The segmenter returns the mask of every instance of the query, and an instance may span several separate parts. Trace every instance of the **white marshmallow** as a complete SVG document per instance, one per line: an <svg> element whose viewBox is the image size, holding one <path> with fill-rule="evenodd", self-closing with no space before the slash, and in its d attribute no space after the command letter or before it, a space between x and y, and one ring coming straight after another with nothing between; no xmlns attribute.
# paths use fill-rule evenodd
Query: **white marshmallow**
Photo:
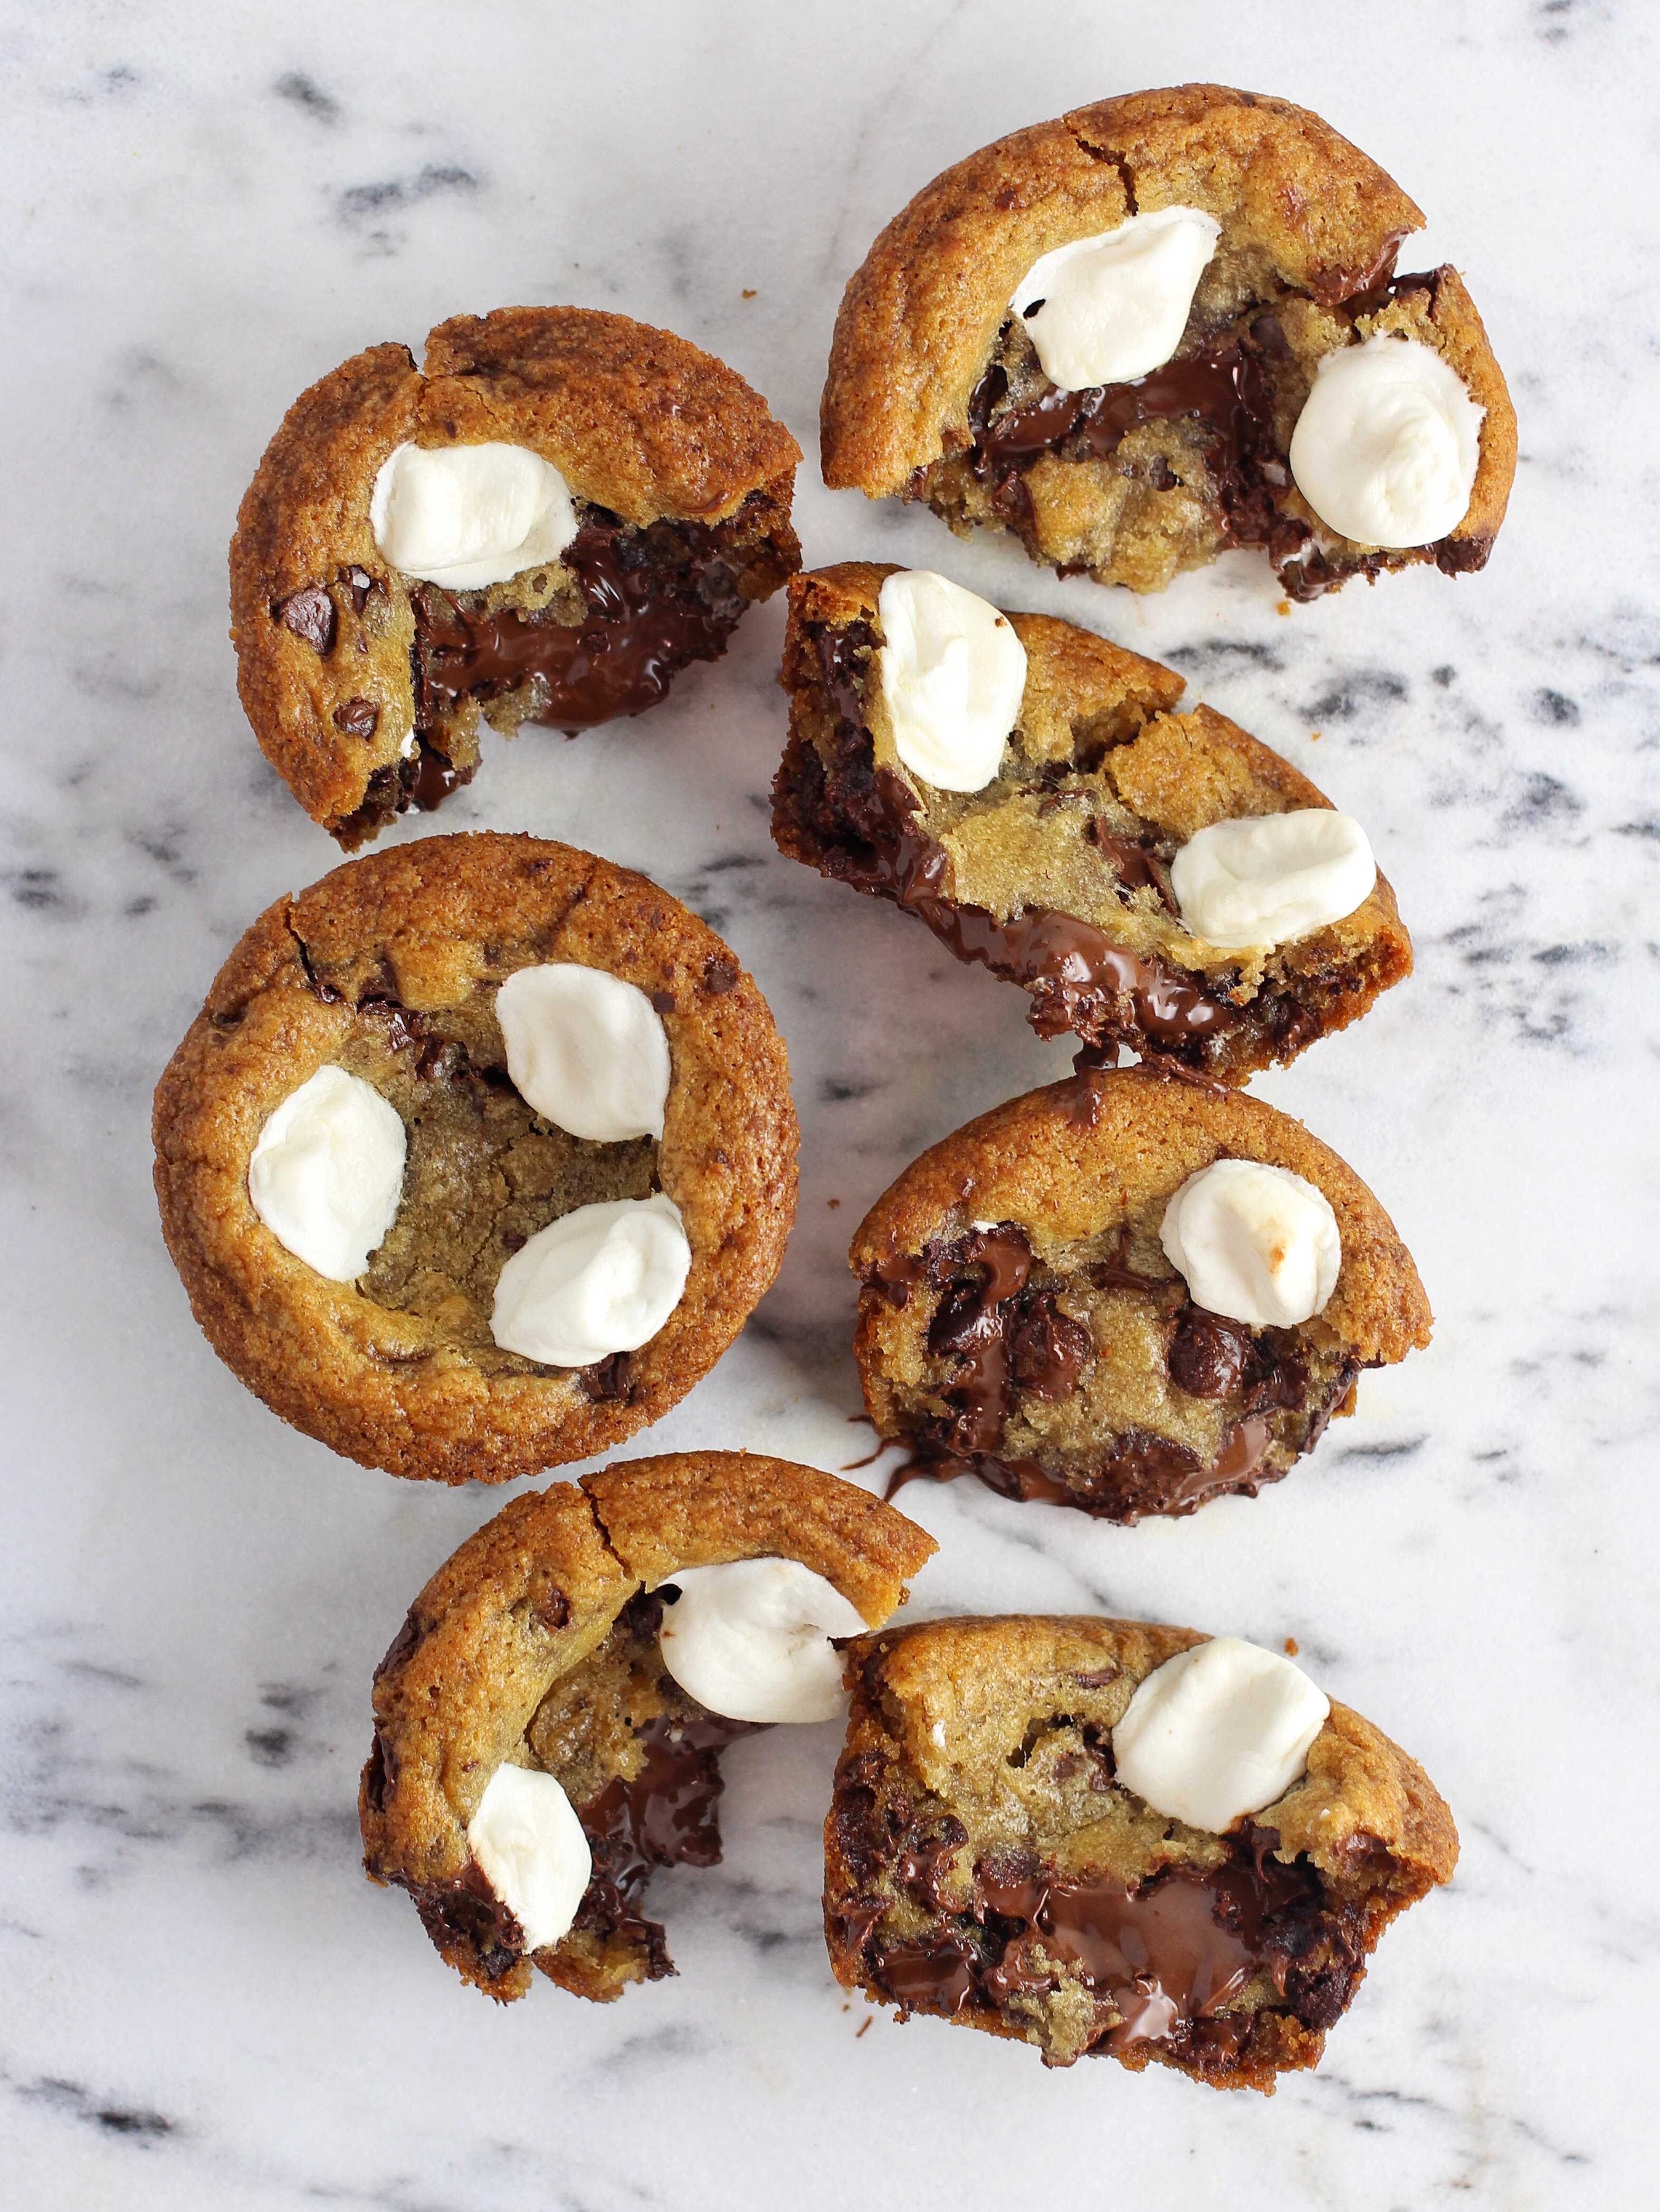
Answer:
<svg viewBox="0 0 1660 2212"><path fill-rule="evenodd" d="M398 1111L368 1083L335 1065L324 1066L280 1103L265 1121L250 1158L247 1188L255 1212L288 1251L330 1280L350 1281L359 1276L392 1225L401 1199L407 1139Z"/></svg>
<svg viewBox="0 0 1660 2212"><path fill-rule="evenodd" d="M509 1077L528 1104L561 1128L585 1140L615 1141L646 1135L661 1139L671 1074L670 1051L662 1020L642 990L607 972L574 963L549 963L519 969L508 977L498 990L495 1008L506 1043Z"/></svg>
<svg viewBox="0 0 1660 2212"><path fill-rule="evenodd" d="M678 1207L660 1192L643 1200L593 1204L575 1209L538 1231L508 1260L497 1281L491 1324L496 1344L539 1362L570 1369L584 1367L617 1352L635 1350L660 1331L682 1297L692 1255Z"/></svg>
<svg viewBox="0 0 1660 2212"><path fill-rule="evenodd" d="M1177 851L1171 866L1171 882L1183 923L1195 935L1217 948L1270 947L1293 941L1353 913L1369 896L1377 878L1376 863L1364 830L1353 817L1328 809L1315 808L1216 823L1201 830Z"/></svg>
<svg viewBox="0 0 1660 2212"><path fill-rule="evenodd" d="M941 790L977 792L996 775L1006 741L1018 717L1026 676L1026 654L1009 621L994 606L935 572L903 570L884 580L879 596L879 614L885 641L877 658L880 687L901 763L915 775Z"/></svg>
<svg viewBox="0 0 1660 2212"><path fill-rule="evenodd" d="M1059 388L1074 391L1137 380L1169 361L1181 342L1200 278L1213 254L1221 228L1215 219L1195 208L1176 206L1132 217L1114 230L1062 246L1039 258L1017 288L1011 304L1031 338L1045 375Z"/></svg>
<svg viewBox="0 0 1660 2212"><path fill-rule="evenodd" d="M1385 549L1429 544L1453 532L1466 513L1479 464L1479 429L1486 410L1473 401L1461 378L1438 354L1420 341L1382 334L1323 357L1291 440L1288 459L1297 487L1323 524L1346 538Z"/></svg>
<svg viewBox="0 0 1660 2212"><path fill-rule="evenodd" d="M527 1953L554 1945L569 1930L592 1875L592 1856L587 1837L561 1784L549 1773L504 1764L492 1776L466 1831L469 1849L495 1894L520 1923Z"/></svg>
<svg viewBox="0 0 1660 2212"><path fill-rule="evenodd" d="M1285 1169L1237 1158L1223 1158L1189 1178L1176 1193L1163 1218L1159 1237L1165 1254L1186 1279L1195 1304L1256 1328L1295 1326L1323 1310L1335 1286L1341 1263L1341 1237L1334 1212L1322 1191Z"/></svg>
<svg viewBox="0 0 1660 2212"><path fill-rule="evenodd" d="M1111 1737L1117 1779L1158 1812L1201 1829L1219 1832L1278 1800L1305 1771L1308 1753L1329 1711L1329 1701L1304 1673L1286 1659L1241 1639L1219 1637L1177 1655L1143 1679Z"/></svg>
<svg viewBox="0 0 1660 2212"><path fill-rule="evenodd" d="M834 1718L843 1711L842 1663L830 1638L861 1633L867 1626L860 1613L826 1579L793 1559L767 1557L684 1570L668 1577L681 1595L665 1612L660 1640L664 1662L676 1681L708 1709L728 1718L763 1723L806 1723Z"/></svg>
<svg viewBox="0 0 1660 2212"><path fill-rule="evenodd" d="M567 483L558 470L526 447L499 441L436 447L398 447L375 477L369 519L378 548L393 568L450 591L472 591L507 580L539 564L555 562L576 533L577 521Z"/></svg>

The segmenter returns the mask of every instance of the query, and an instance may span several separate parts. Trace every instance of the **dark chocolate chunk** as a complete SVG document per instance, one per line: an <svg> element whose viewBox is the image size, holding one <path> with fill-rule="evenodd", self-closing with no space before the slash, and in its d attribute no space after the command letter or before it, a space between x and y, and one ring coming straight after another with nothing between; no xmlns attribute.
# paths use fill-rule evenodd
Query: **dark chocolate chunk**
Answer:
<svg viewBox="0 0 1660 2212"><path fill-rule="evenodd" d="M344 732L366 739L373 737L378 726L380 709L376 702L366 697L357 696L348 700L334 709L332 718L335 725Z"/></svg>
<svg viewBox="0 0 1660 2212"><path fill-rule="evenodd" d="M311 646L321 655L326 655L334 643L337 627L336 610L328 592L319 586L310 585L271 605L271 614L292 634Z"/></svg>

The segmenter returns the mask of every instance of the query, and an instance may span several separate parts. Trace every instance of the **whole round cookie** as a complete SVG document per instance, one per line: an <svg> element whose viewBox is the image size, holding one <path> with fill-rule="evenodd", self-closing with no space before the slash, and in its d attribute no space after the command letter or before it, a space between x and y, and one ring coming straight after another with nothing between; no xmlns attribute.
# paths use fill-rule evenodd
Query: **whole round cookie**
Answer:
<svg viewBox="0 0 1660 2212"><path fill-rule="evenodd" d="M1215 2087L1274 2090L1280 2072L1316 2065L1386 1925L1454 1873L1459 1848L1451 1814L1421 1767L1366 1719L1326 1697L1280 1655L1184 1629L1101 1618L1008 1616L900 1625L853 1641L846 1654L853 1708L826 1831L825 1929L837 1979L873 1999L1033 2044L1050 2066L1098 2054L1138 2071L1155 2061Z"/></svg>
<svg viewBox="0 0 1660 2212"><path fill-rule="evenodd" d="M280 1416L357 1462L418 1479L501 1481L608 1449L661 1415L719 1359L776 1273L794 1212L798 1137L784 1049L760 993L719 937L648 879L569 847L522 835L434 836L348 864L261 915L228 959L156 1088L155 1178L164 1234L199 1323L226 1364Z"/></svg>
<svg viewBox="0 0 1660 2212"><path fill-rule="evenodd" d="M1287 762L1207 705L1180 714L1181 676L1077 626L1049 617L1001 611L931 574L860 562L793 577L781 682L790 696L790 738L773 787L773 837L781 851L919 918L955 954L1025 988L1038 1034L1074 1033L1090 1050L1115 1058L1120 1045L1237 1082L1355 1020L1411 969L1411 941L1361 829ZM950 760L966 717L957 702L930 715L927 686L977 617L1016 640L1006 700L972 769L958 774ZM904 653L919 605L931 624L923 681L908 684ZM1206 872L1202 854L1231 838L1244 843ZM885 608L903 626L895 639L884 628Z"/></svg>
<svg viewBox="0 0 1660 2212"><path fill-rule="evenodd" d="M970 1473L1005 1495L1067 1504L1116 1522L1190 1512L1213 1498L1280 1480L1318 1441L1332 1415L1353 1412L1358 1375L1429 1342L1431 1310L1412 1260L1385 1212L1353 1170L1295 1121L1250 1095L1145 1064L1122 1071L1087 1073L1018 1097L970 1122L913 1161L871 1209L853 1239L848 1261L861 1282L855 1348L865 1401L879 1436L910 1446L912 1473L948 1480Z"/></svg>
<svg viewBox="0 0 1660 2212"><path fill-rule="evenodd" d="M838 1635L885 1622L935 1546L927 1534L863 1490L817 1470L760 1455L711 1450L629 1462L514 1501L458 1549L418 1595L374 1680L374 1738L358 1802L368 1874L408 1890L436 1948L465 1978L502 2002L526 1993L532 1966L575 1994L608 2002L629 1984L672 1973L661 1926L638 1910L654 1867L718 1862L719 1750L757 1724L705 1704L669 1671L684 1662L663 1632L666 1601L677 1614L675 1576L731 1593L745 1582L720 1571L742 1561L780 1568L795 1603L746 1623L772 1667L800 1670L801 1644L812 1643L839 1710L840 1658L806 1620L839 1604ZM505 1782L518 1821L505 1827L491 1817ZM565 1895L540 1928L535 1909L562 1878Z"/></svg>
<svg viewBox="0 0 1660 2212"><path fill-rule="evenodd" d="M1195 83L1111 99L999 140L935 178L885 228L848 284L838 315L820 415L827 484L926 501L960 534L984 526L1013 531L1034 561L1147 592L1234 545L1264 548L1289 596L1306 599L1347 580L1430 560L1450 574L1483 566L1503 518L1516 463L1516 421L1503 377L1463 281L1452 268L1395 276L1396 250L1425 217L1387 174L1316 116L1283 100Z"/></svg>
<svg viewBox="0 0 1660 2212"><path fill-rule="evenodd" d="M678 337L611 313L554 306L452 319L429 334L423 369L400 343L376 345L343 364L295 400L243 498L230 553L232 626L240 699L263 750L305 808L350 852L411 805L430 810L477 769L479 714L506 735L527 722L575 732L653 706L686 664L719 658L747 605L769 596L800 563L789 511L799 447L741 376Z"/></svg>

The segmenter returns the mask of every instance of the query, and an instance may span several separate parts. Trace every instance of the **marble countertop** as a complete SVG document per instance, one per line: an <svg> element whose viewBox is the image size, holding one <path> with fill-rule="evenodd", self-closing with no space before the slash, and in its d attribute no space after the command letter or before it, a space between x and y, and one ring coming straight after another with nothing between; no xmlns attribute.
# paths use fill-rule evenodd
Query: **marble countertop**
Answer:
<svg viewBox="0 0 1660 2212"><path fill-rule="evenodd" d="M27 2206L508 2208L1048 2204L1572 2207L1634 2202L1652 2172L1653 1883L1629 1871L1660 1826L1654 1759L1657 794L1655 17L1632 0L1287 10L1262 4L661 5L218 10L71 1L4 20L4 797L5 1534L0 1547L0 2197ZM439 1966L406 1904L362 1881L354 1810L372 1668L421 1581L502 1498L428 1491L348 1465L272 1418L210 1353L161 1247L149 1184L149 1093L223 954L258 908L337 860L259 757L235 701L223 556L240 493L290 398L346 355L464 310L569 299L669 325L739 367L816 453L816 404L836 298L880 224L939 168L999 134L1106 93L1197 76L1298 99L1366 147L1433 215L1409 258L1462 266L1511 381L1523 445L1510 520L1486 574L1454 583L1420 571L1281 616L1267 568L1237 556L1149 602L1041 575L1014 551L800 479L796 517L811 563L861 554L941 567L992 597L1067 615L1163 659L1367 823L1416 939L1417 973L1360 1024L1256 1087L1335 1146L1377 1191L1416 1255L1438 1317L1432 1349L1363 1383L1359 1416L1263 1497L1127 1531L959 1486L905 1493L943 1547L916 1589L928 1609L1110 1609L1298 1644L1310 1671L1419 1755L1455 1808L1463 1843L1457 1879L1389 1931L1321 2068L1266 2101L1103 2065L1048 2075L1026 2050L847 2004L823 1953L818 1835L838 1731L775 1731L729 1753L723 1865L654 1884L681 1975L600 2010L552 1990L496 2010ZM800 1213L780 1280L725 1362L635 1449L745 1445L837 1468L860 1452L844 1245L862 1210L924 1143L1067 1062L1027 1032L1020 994L954 965L927 934L774 853L764 798L782 739L777 602L650 717L581 738L490 739L478 783L403 837L483 823L553 834L648 872L725 933L757 976L788 1040L805 1140Z"/></svg>

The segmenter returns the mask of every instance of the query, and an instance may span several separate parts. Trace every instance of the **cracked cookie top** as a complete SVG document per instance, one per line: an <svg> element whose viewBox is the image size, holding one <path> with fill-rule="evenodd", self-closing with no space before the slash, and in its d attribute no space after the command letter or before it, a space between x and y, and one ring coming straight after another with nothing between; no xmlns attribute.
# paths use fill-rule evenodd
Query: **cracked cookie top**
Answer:
<svg viewBox="0 0 1660 2212"><path fill-rule="evenodd" d="M434 807L477 767L479 713L508 734L526 720L577 729L653 705L689 660L717 657L748 604L768 596L800 562L789 514L799 447L737 373L674 335L604 312L547 307L452 319L429 334L423 369L399 343L374 346L331 372L296 401L271 443L242 502L230 551L231 604L240 698L263 750L306 809L350 851L410 805ZM562 479L575 533L562 550L487 587L447 590L399 570L380 547L372 509L377 483L396 452L506 446L538 457Z"/></svg>
<svg viewBox="0 0 1660 2212"><path fill-rule="evenodd" d="M409 1889L439 1950L467 1978L498 1999L525 1994L532 1965L581 1996L612 1999L628 1982L672 1973L660 1926L635 1910L650 1865L718 1859L716 1751L746 1729L705 1711L666 1673L657 1643L660 1589L678 1571L760 1557L791 1559L828 1580L873 1627L886 1620L935 1546L920 1528L861 1489L817 1470L757 1455L705 1451L632 1461L514 1500L456 1551L421 1591L374 1677L375 1740L359 1794L366 1867L373 1879ZM528 1954L476 1866L467 1833L488 1784L506 1762L554 1776L577 1811L590 1840L594 1871L573 1928L556 1945Z"/></svg>
<svg viewBox="0 0 1660 2212"><path fill-rule="evenodd" d="M1109 100L996 141L937 177L887 226L848 284L838 315L820 416L825 483L927 501L958 531L984 526L1012 529L1035 559L1150 592L1231 544L1264 545L1291 597L1309 598L1346 577L1431 557L1450 574L1481 565L1503 518L1517 456L1514 410L1474 305L1454 270L1393 280L1396 249L1425 216L1388 174L1316 116L1282 100L1201 83ZM1395 552L1350 543L1324 525L1301 497L1285 465L1292 431L1323 357L1385 333L1414 339L1450 366L1484 414L1476 474L1462 520L1434 544ZM1164 210L1192 209L1220 228L1175 356L1147 377L1070 399L1045 377L1012 298L1023 278L1046 254Z"/></svg>
<svg viewBox="0 0 1660 2212"><path fill-rule="evenodd" d="M202 1328L232 1370L284 1419L358 1462L419 1479L500 1481L609 1448L662 1414L720 1358L775 1273L794 1212L797 1136L784 1050L759 991L718 936L648 880L568 847L522 836L435 837L345 866L259 917L230 956L156 1089L155 1179L164 1232ZM512 1081L495 997L508 975L546 963L598 969L643 993L666 1038L671 1072L660 1133L600 1142L575 1137L532 1109ZM674 1217L689 1260L679 1298L648 1340L573 1369L504 1347L493 1333L492 1302L507 1261L581 1208L634 1210ZM354 1280L331 1280L275 1235L250 1193L250 1161L276 1110L325 1067L345 1072L401 1121L407 1150L391 1224Z"/></svg>

